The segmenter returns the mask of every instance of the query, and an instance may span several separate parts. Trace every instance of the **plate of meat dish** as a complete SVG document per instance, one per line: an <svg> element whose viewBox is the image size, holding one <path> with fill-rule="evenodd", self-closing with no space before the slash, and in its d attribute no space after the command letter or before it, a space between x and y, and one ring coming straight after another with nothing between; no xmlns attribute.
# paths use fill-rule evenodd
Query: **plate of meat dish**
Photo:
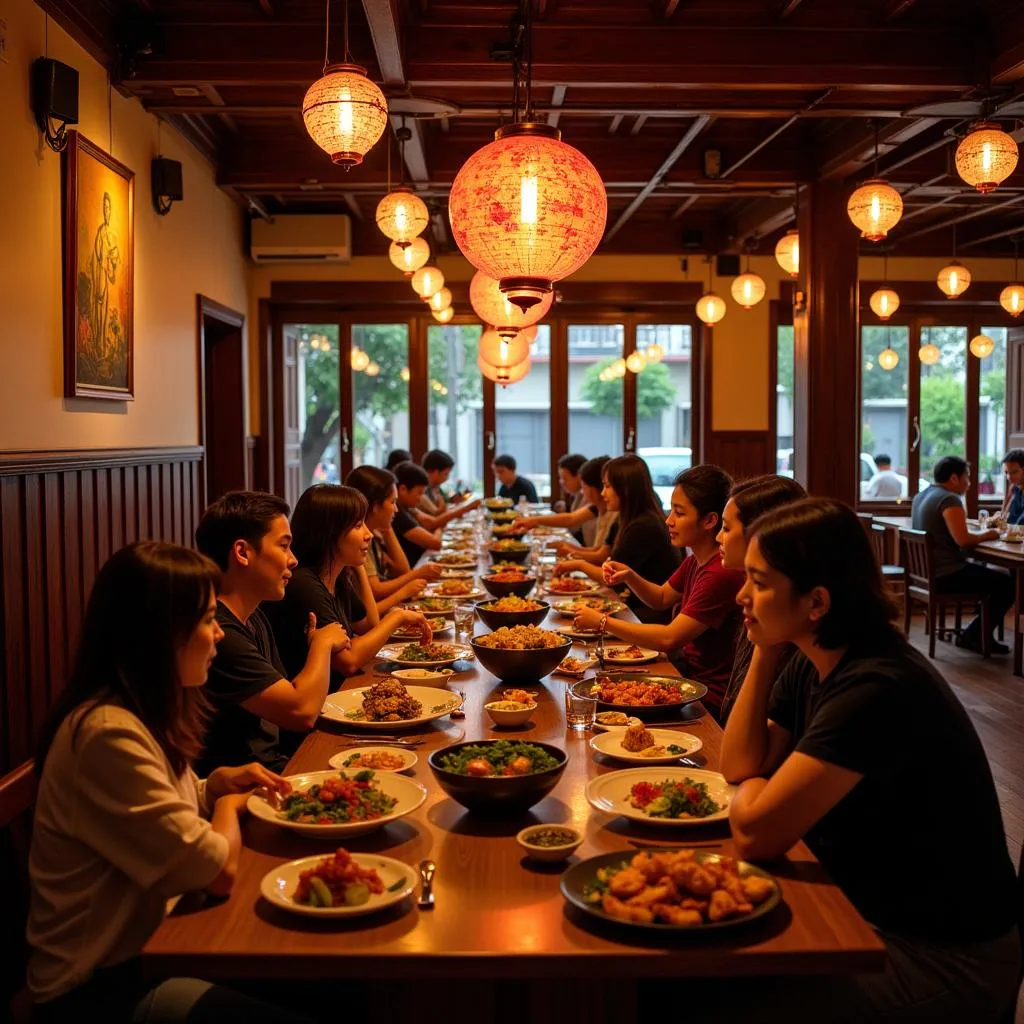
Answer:
<svg viewBox="0 0 1024 1024"><path fill-rule="evenodd" d="M416 726L444 716L461 707L462 699L459 695L433 687L407 686L392 677L377 681L370 687L339 691L328 696L321 711L322 716L333 721L377 731L385 731Z"/></svg>
<svg viewBox="0 0 1024 1024"><path fill-rule="evenodd" d="M701 683L680 677L652 675L640 672L619 672L595 675L572 685L581 696L597 697L600 710L620 712L628 716L660 710L674 710L701 699L707 692L707 687Z"/></svg>

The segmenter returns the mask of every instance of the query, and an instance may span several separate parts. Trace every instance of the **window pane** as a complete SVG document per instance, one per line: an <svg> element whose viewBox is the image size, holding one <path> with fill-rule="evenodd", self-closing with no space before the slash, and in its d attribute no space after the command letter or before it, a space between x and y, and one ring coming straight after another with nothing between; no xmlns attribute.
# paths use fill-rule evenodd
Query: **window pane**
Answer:
<svg viewBox="0 0 1024 1024"><path fill-rule="evenodd" d="M299 340L297 369L299 402L298 428L301 439L302 488L321 482L338 483L340 478L339 328L337 324L304 324L284 327L286 331L293 329L297 331Z"/></svg>
<svg viewBox="0 0 1024 1024"><path fill-rule="evenodd" d="M776 433L777 473L793 478L794 464L793 386L794 378L794 329L792 325L778 325L776 337L777 354L776 371Z"/></svg>
<svg viewBox="0 0 1024 1024"><path fill-rule="evenodd" d="M688 324L645 324L637 326L636 348L645 355L651 346L657 344L664 354L658 361L648 361L637 380L637 449L651 447L680 448L682 454L690 454L692 431L692 327Z"/></svg>
<svg viewBox="0 0 1024 1024"><path fill-rule="evenodd" d="M540 498L550 494L550 325L538 325L537 337L532 346L531 355L532 363L530 371L524 379L505 388L497 385L495 391L496 423L496 449L498 454L510 454L517 460L517 473L533 481Z"/></svg>
<svg viewBox="0 0 1024 1024"><path fill-rule="evenodd" d="M482 456L482 377L476 364L477 350L481 329L480 325L444 325L430 324L428 328L428 445L448 452L456 462L450 480L454 487L469 487L482 494L483 477ZM413 452L417 458L423 453Z"/></svg>
<svg viewBox="0 0 1024 1024"><path fill-rule="evenodd" d="M620 324L570 324L567 330L569 369L569 450L589 458L604 454L616 456L623 450L623 378L619 377L606 381L600 379L601 372L623 356L624 326Z"/></svg>
<svg viewBox="0 0 1024 1024"><path fill-rule="evenodd" d="M933 480L933 468L938 459L949 454L967 458L965 450L965 386L968 331L966 327L952 326L934 326L921 328L921 346L931 343L940 349L940 360L933 365L921 365L920 427L921 431L920 486L925 486Z"/></svg>
<svg viewBox="0 0 1024 1024"><path fill-rule="evenodd" d="M1003 496L1005 492L1005 479L1001 467L1001 459L1005 453L1006 439L1005 404L1007 344L1007 329L1003 327L985 327L982 331L995 342L995 350L981 362L979 404L979 452L977 472L979 497Z"/></svg>
<svg viewBox="0 0 1024 1024"><path fill-rule="evenodd" d="M384 466L390 451L396 448L409 448L408 383L402 378L402 370L408 367L408 324L352 324L354 434L353 439L353 465ZM361 371L357 348L369 358L370 364ZM419 458L423 453L416 452L413 457Z"/></svg>
<svg viewBox="0 0 1024 1024"><path fill-rule="evenodd" d="M859 459L859 490L861 501L893 501L907 498L911 492L907 474L908 442L909 327L901 326L872 326L861 328L861 443ZM900 360L895 367L887 370L879 362L880 353L888 349L894 351ZM875 460L886 455L890 461L889 470L896 475L898 481L879 472L885 465L879 466Z"/></svg>

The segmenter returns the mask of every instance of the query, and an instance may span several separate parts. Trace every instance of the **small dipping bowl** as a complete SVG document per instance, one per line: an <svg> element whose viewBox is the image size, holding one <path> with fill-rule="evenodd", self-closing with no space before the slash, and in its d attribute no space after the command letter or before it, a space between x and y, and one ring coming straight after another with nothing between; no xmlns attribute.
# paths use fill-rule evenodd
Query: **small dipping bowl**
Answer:
<svg viewBox="0 0 1024 1024"><path fill-rule="evenodd" d="M537 708L537 703L526 704L514 701L497 701L485 704L484 708L496 725L503 726L516 726L524 724L528 721Z"/></svg>
<svg viewBox="0 0 1024 1024"><path fill-rule="evenodd" d="M516 835L516 841L530 857L538 861L549 862L556 862L568 859L583 842L583 835L578 829L568 826L545 824L528 826ZM544 833L564 833L565 841L554 845L535 845L533 838Z"/></svg>
<svg viewBox="0 0 1024 1024"><path fill-rule="evenodd" d="M406 668L393 670L391 675L407 685L415 685L431 687L444 687L455 673L449 669Z"/></svg>

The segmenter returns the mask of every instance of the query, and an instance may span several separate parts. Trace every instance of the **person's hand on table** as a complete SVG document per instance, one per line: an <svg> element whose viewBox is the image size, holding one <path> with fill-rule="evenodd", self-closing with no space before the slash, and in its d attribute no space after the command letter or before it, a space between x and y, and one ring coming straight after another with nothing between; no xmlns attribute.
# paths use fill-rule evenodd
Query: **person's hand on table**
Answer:
<svg viewBox="0 0 1024 1024"><path fill-rule="evenodd" d="M634 572L629 566L617 561L607 560L602 565L602 574L603 582L609 586L616 586L620 584L624 584L628 585L635 576Z"/></svg>
<svg viewBox="0 0 1024 1024"><path fill-rule="evenodd" d="M576 545L565 541L557 541L551 546L559 558L564 558L572 553Z"/></svg>
<svg viewBox="0 0 1024 1024"><path fill-rule="evenodd" d="M260 787L283 794L291 793L291 785L286 779L274 773L258 762L253 762L237 767L221 767L214 770L207 779L207 800L212 803L231 794L247 794L252 790Z"/></svg>
<svg viewBox="0 0 1024 1024"><path fill-rule="evenodd" d="M332 654L348 649L351 645L351 639L343 627L337 622L327 624L321 628L317 628L315 614L311 612L308 618L308 623L306 632L308 644L311 648L315 642L329 645Z"/></svg>
<svg viewBox="0 0 1024 1024"><path fill-rule="evenodd" d="M427 581L434 581L440 578L443 572L443 566L435 562L429 562L413 570L413 574L418 580Z"/></svg>
<svg viewBox="0 0 1024 1024"><path fill-rule="evenodd" d="M554 567L554 576L566 575L571 573L579 568L579 559L570 559L557 562Z"/></svg>
<svg viewBox="0 0 1024 1024"><path fill-rule="evenodd" d="M432 643L432 632L428 622L424 615L420 612L407 609L394 609L389 614L392 618L390 625L390 633L403 627L420 628L420 643L425 644Z"/></svg>
<svg viewBox="0 0 1024 1024"><path fill-rule="evenodd" d="M406 584L402 589L405 599L416 597L424 591L427 585L425 579L415 579Z"/></svg>
<svg viewBox="0 0 1024 1024"><path fill-rule="evenodd" d="M596 630L600 627L602 619L606 618L606 614L594 608L584 607L580 607L575 613L573 621L574 628L580 630Z"/></svg>
<svg viewBox="0 0 1024 1024"><path fill-rule="evenodd" d="M982 538L987 541L990 540L998 540L1000 536L1000 531L997 529L987 529L982 534Z"/></svg>

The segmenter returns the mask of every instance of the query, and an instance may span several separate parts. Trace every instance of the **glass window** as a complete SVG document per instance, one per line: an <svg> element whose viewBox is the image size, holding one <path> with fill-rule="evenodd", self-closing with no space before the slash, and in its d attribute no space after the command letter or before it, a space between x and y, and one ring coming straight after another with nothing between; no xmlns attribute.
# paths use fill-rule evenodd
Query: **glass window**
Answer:
<svg viewBox="0 0 1024 1024"><path fill-rule="evenodd" d="M605 454L616 456L623 451L623 376L602 381L601 373L623 357L624 324L569 324L567 329L569 384L569 451L582 454L590 458Z"/></svg>
<svg viewBox="0 0 1024 1024"><path fill-rule="evenodd" d="M301 444L302 490L314 483L339 483L340 477L339 325L335 324L284 325L285 332L295 330L298 336L297 387L299 396L298 427Z"/></svg>
<svg viewBox="0 0 1024 1024"><path fill-rule="evenodd" d="M931 365L921 363L920 396L920 488L926 487L933 478L934 464L945 455L958 455L967 459L965 448L965 392L968 328L961 326L933 326L921 328L920 346L931 344L939 348L939 360Z"/></svg>
<svg viewBox="0 0 1024 1024"><path fill-rule="evenodd" d="M353 324L351 328L353 405L353 466L365 465L384 466L391 449L409 447L408 384L402 371L408 372L408 324ZM415 451L414 456L418 458L424 453Z"/></svg>
<svg viewBox="0 0 1024 1024"><path fill-rule="evenodd" d="M794 329L792 325L778 325L776 334L776 469L778 473L792 478L794 471L794 415L793 411L794 381Z"/></svg>
<svg viewBox="0 0 1024 1024"><path fill-rule="evenodd" d="M480 325L430 324L428 328L428 447L447 451L456 462L449 485L459 489L466 487L482 494L484 468L482 464L482 377L476 362L478 345L481 329ZM422 452L413 452L418 459Z"/></svg>
<svg viewBox="0 0 1024 1024"><path fill-rule="evenodd" d="M1003 327L985 327L981 331L995 342L995 348L989 356L981 360L979 402L979 452L976 472L979 498L1003 497L1005 492L1005 479L1001 466L1001 459L1005 453L1006 437L1005 401L1007 357L1007 329Z"/></svg>
<svg viewBox="0 0 1024 1024"><path fill-rule="evenodd" d="M681 455L691 456L692 424L692 327L688 324L641 324L636 327L636 349L645 355L656 344L663 354L655 361L649 360L637 378L637 448L653 447L679 449Z"/></svg>
<svg viewBox="0 0 1024 1024"><path fill-rule="evenodd" d="M551 463L550 440L550 325L540 324L531 351L532 368L523 380L505 387L497 385L495 389L496 433L496 451L500 454L510 454L517 460L517 473L533 481L540 498L551 494L550 467Z"/></svg>
<svg viewBox="0 0 1024 1024"><path fill-rule="evenodd" d="M861 433L859 461L859 493L862 501L893 501L907 498L910 493L907 474L908 434L909 330L906 326L882 326L872 325L861 328ZM881 354L889 350L896 353L899 362L893 367L886 368L887 357L880 360Z"/></svg>

